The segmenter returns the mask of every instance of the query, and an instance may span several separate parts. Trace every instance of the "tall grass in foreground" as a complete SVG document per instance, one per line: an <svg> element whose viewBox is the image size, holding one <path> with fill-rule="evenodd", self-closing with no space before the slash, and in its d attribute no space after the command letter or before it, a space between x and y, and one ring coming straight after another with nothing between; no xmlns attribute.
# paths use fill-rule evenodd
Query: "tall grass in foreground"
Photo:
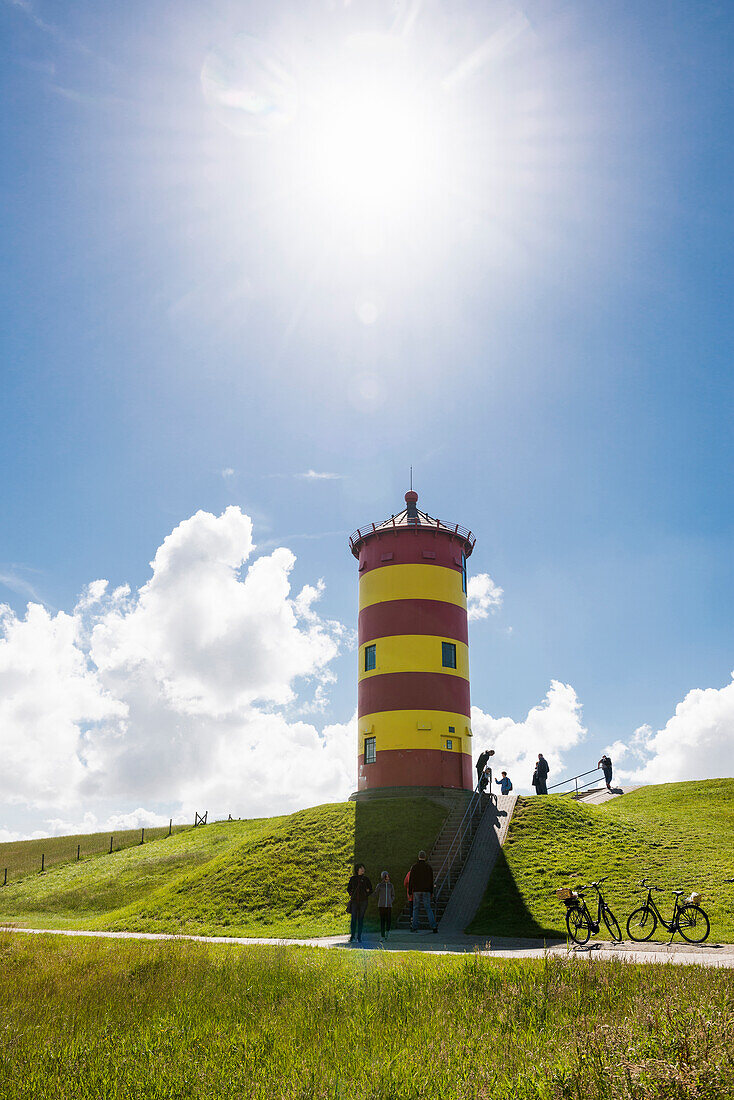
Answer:
<svg viewBox="0 0 734 1100"><path fill-rule="evenodd" d="M105 1098L240 1098L413 1100L417 1098L545 1098L706 1100L734 1095L734 983L731 972L670 965L649 966L557 959L512 961L285 948L226 948L186 943L87 942L0 934L0 1095L4 1098Z"/></svg>

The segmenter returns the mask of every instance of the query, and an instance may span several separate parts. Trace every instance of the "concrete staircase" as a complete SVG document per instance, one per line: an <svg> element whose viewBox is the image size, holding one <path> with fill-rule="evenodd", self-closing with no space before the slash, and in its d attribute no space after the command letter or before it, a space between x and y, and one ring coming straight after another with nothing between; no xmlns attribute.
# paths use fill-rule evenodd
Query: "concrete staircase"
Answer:
<svg viewBox="0 0 734 1100"><path fill-rule="evenodd" d="M457 836L473 797L473 792L457 792L449 812L428 857L428 861L433 868L435 877L434 887L437 898L434 911L437 920L441 921L456 885L459 880L486 811L493 802L489 795L482 795L480 804L469 827L464 826L462 843L457 845ZM410 908L407 904L396 922L397 929L408 930L411 922ZM425 911L421 910L418 923L419 928L427 929L429 926ZM456 857L451 861L450 874L445 866L449 852Z"/></svg>
<svg viewBox="0 0 734 1100"><path fill-rule="evenodd" d="M590 804L598 805L620 797L637 789L637 786L627 787L624 788L614 785L610 791L605 787L595 788L581 792L577 795L577 800Z"/></svg>
<svg viewBox="0 0 734 1100"><path fill-rule="evenodd" d="M450 895L442 916L441 927L442 934L462 933L473 919L481 903L500 850L505 841L516 802L516 795L496 796L483 813L470 850L464 863L462 872Z"/></svg>

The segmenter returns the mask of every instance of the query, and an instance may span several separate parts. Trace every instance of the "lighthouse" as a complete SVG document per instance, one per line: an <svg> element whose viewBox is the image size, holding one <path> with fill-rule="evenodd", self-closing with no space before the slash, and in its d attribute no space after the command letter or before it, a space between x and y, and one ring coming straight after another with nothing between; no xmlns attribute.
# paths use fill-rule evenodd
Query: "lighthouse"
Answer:
<svg viewBox="0 0 734 1100"><path fill-rule="evenodd" d="M428 515L417 508L418 494L412 490L405 494L406 509L381 523L359 529L350 537L350 548L359 565L358 784L356 797L393 787L473 789L467 611L467 562L476 541L471 532Z"/></svg>

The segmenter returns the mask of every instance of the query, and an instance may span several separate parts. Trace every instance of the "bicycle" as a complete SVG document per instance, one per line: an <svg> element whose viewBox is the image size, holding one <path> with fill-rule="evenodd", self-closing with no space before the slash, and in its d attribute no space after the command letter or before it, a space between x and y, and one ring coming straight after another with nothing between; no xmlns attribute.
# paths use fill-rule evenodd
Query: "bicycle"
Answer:
<svg viewBox="0 0 734 1100"><path fill-rule="evenodd" d="M697 903L698 895L693 894L681 904L680 898L685 892L681 890L674 890L675 901L671 919L668 921L663 917L652 896L652 891L663 892L663 888L650 884L644 878L639 885L647 890L647 898L644 904L633 911L627 920L627 931L630 938L638 943L649 940L654 933L659 921L673 936L678 930L684 939L691 943L703 943L707 938L710 931L709 917Z"/></svg>
<svg viewBox="0 0 734 1100"><path fill-rule="evenodd" d="M569 936L579 946L586 945L592 933L599 933L602 919L614 942L622 942L622 933L615 917L602 895L600 887L610 876L607 876L598 882L592 882L589 886L597 891L598 901L596 920L594 920L587 906L583 892L590 887L580 887L570 899L565 899L568 909L566 917L566 924Z"/></svg>

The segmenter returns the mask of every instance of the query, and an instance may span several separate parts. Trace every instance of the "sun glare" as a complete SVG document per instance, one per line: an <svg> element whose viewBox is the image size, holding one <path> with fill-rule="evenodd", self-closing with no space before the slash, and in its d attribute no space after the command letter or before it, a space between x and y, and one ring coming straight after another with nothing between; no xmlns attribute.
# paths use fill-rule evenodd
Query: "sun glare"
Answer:
<svg viewBox="0 0 734 1100"><path fill-rule="evenodd" d="M300 138L305 163L307 185L330 203L343 209L403 209L421 200L435 177L436 147L440 137L437 127L430 125L430 88L410 66L408 56L388 38L373 37L346 42L343 58L326 80L318 83L304 102Z"/></svg>

